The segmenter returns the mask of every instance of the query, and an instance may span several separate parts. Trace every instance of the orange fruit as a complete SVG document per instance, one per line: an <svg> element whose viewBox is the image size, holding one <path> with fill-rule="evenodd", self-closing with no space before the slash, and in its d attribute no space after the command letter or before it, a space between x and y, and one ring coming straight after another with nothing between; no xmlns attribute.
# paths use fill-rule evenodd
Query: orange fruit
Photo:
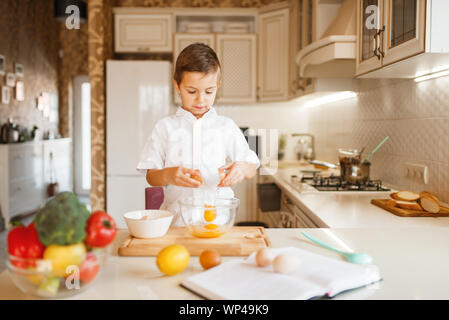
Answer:
<svg viewBox="0 0 449 320"><path fill-rule="evenodd" d="M160 271L166 275L171 276L179 273L183 271L187 267L189 263L190 255L187 249L183 245L174 244L164 248L158 253L156 261L157 266Z"/></svg>

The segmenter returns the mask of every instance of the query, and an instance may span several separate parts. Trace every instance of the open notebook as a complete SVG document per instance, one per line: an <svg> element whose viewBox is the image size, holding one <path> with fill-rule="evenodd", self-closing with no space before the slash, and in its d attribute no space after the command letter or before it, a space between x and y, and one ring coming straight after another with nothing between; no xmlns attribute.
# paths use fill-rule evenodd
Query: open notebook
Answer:
<svg viewBox="0 0 449 320"><path fill-rule="evenodd" d="M332 297L344 291L364 286L381 280L378 268L373 265L357 265L316 254L294 247L272 249L276 255L283 253L293 254L301 258L301 264L296 272L289 274L280 274L274 272L271 265L263 268L256 266L254 252L246 260L238 259L223 263L218 266L187 278L180 285L207 299L232 300L302 300L325 296Z"/></svg>

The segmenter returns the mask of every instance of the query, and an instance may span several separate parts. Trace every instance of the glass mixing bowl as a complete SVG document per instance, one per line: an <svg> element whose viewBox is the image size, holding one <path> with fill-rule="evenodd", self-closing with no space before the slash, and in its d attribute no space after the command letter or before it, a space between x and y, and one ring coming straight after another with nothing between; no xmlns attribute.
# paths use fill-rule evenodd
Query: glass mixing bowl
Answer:
<svg viewBox="0 0 449 320"><path fill-rule="evenodd" d="M218 237L226 233L232 228L238 209L240 200L236 198L215 198L213 199L189 197L184 199L179 200L182 218L189 232L194 236L200 238L213 238Z"/></svg>
<svg viewBox="0 0 449 320"><path fill-rule="evenodd" d="M21 258L8 254L6 264L11 278L13 282L23 293L37 297L44 298L62 298L75 295L82 292L93 284L99 276L106 262L106 248L96 248L87 253L82 263L77 266L69 266L70 269L65 270L70 272L70 275L62 274L60 270L53 270L53 266L52 261L43 259L27 259Z"/></svg>

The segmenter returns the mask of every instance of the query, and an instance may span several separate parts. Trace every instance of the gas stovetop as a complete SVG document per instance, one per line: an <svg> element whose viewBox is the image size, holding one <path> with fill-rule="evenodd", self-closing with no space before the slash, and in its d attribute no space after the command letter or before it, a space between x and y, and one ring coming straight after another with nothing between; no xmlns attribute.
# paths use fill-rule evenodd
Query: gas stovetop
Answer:
<svg viewBox="0 0 449 320"><path fill-rule="evenodd" d="M341 176L335 176L333 175L325 177L315 173L311 176L304 175L301 180L302 183L306 183L319 191L374 191L386 192L391 190L382 185L382 180L370 180L365 183L361 184L350 184L342 180Z"/></svg>

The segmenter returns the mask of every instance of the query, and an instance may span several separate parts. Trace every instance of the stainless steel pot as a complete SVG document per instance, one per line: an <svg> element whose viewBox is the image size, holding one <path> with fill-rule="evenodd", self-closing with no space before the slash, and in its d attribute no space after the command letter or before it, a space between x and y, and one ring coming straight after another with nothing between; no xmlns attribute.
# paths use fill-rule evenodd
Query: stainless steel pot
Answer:
<svg viewBox="0 0 449 320"><path fill-rule="evenodd" d="M343 182L354 185L359 185L367 183L369 181L370 171L371 162L361 162L361 153L357 150L353 150L339 149L340 174Z"/></svg>

